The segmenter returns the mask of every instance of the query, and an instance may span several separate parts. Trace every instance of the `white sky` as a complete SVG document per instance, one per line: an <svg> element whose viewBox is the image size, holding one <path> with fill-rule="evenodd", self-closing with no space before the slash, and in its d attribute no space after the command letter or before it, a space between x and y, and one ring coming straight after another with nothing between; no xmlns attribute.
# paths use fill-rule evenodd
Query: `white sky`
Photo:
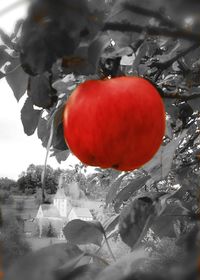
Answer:
<svg viewBox="0 0 200 280"><path fill-rule="evenodd" d="M0 177L7 177L17 179L19 174L27 168L29 164L33 163L36 164L43 164L44 162L46 150L42 147L41 143L36 134L29 137L25 135L20 118L20 111L25 99L24 97L18 104L10 88L4 79L0 79L0 84ZM11 33L17 19L23 18L26 13L26 5L23 4L11 11L0 17L0 28L9 33ZM67 168L69 164L77 163L78 161L74 156L70 156L67 161L59 165L54 158L49 158L48 162L52 167L56 168L60 166L62 168ZM0 0L0 11L11 4L18 0Z"/></svg>

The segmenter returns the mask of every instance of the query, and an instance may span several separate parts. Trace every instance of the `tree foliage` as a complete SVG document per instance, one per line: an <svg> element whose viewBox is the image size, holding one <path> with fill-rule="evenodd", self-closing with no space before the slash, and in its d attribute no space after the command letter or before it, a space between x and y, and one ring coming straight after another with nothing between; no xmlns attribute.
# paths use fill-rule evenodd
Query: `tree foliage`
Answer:
<svg viewBox="0 0 200 280"><path fill-rule="evenodd" d="M41 177L44 166L38 165L30 164L27 169L26 172L22 172L17 182L18 189L23 193L30 189L30 194L36 193L37 189L42 187L41 181ZM58 184L59 177L63 170L59 169L54 170L51 166L47 166L46 179L45 184L45 188L47 192L53 194L56 192Z"/></svg>
<svg viewBox="0 0 200 280"><path fill-rule="evenodd" d="M30 247L28 243L25 239L25 237L23 231L22 221L17 217L13 214L6 214L8 215L3 215L3 222L0 228L1 232L0 238L1 246L1 252L2 264L4 269L8 268L17 258L21 257L30 252Z"/></svg>
<svg viewBox="0 0 200 280"><path fill-rule="evenodd" d="M151 229L158 238L174 236L177 244L196 243L197 233L191 234L198 219L200 140L199 114L200 106L199 76L200 70L199 20L198 13L200 6L198 1L177 0L173 1L155 0L128 0L100 1L73 0L56 2L49 0L42 1L37 0L30 6L27 17L23 23L18 24L10 38L1 31L2 41L0 63L3 67L1 77L5 76L18 101L27 89L27 98L21 111L21 117L25 133L30 136L36 131L44 147L60 162L68 158L69 152L64 140L62 125L62 114L65 102L75 87L86 80L125 75L135 75L144 77L157 87L165 105L166 111L166 131L162 146L153 159L139 170L124 174L98 170L95 175L90 177L90 183L94 182L93 190L99 185L107 191L106 206L111 212L117 214L116 223L111 222L110 231L119 232L122 238L134 251L102 271L97 277L93 275L86 279L161 279L196 279L195 262L198 254L194 249L189 260L186 256L178 268L184 272L179 274L174 268L167 270L167 264L163 263L162 275L157 275L158 271L150 272L145 266L151 255L142 250L136 251L135 246L145 246L145 237ZM81 266L71 274L69 279L80 279ZM89 184L84 187L86 192L90 192ZM188 261L189 267L186 272L185 265ZM18 66L15 56L19 57ZM187 254L189 249L184 248Z"/></svg>

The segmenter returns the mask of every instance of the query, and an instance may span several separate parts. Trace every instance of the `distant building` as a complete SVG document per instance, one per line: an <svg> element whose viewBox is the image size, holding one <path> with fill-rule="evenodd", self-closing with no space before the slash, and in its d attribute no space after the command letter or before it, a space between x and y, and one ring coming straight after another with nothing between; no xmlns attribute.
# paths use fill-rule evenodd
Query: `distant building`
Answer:
<svg viewBox="0 0 200 280"><path fill-rule="evenodd" d="M59 187L56 194L55 195L53 201L53 205L57 208L59 212L61 217L63 217L67 218L67 216L69 212L70 205L67 197L66 196L65 191L64 193L64 188Z"/></svg>
<svg viewBox="0 0 200 280"><path fill-rule="evenodd" d="M68 217L68 221L70 221L76 219L80 219L86 221L92 221L93 219L93 217L91 213L88 208L73 207L69 213Z"/></svg>
<svg viewBox="0 0 200 280"><path fill-rule="evenodd" d="M66 224L68 222L74 219L80 219L86 221L92 221L93 217L89 209L91 209L86 205L88 204L84 204L84 199L83 201L79 199L75 200L71 199L70 197L66 195L64 188L62 186L62 178L59 183L59 186L55 195L53 199L53 203L51 204L42 204L40 205L36 216L36 220L38 221L39 228L39 232L40 238L42 235L43 227L46 223L47 225L50 224L55 227L59 234L58 234L60 238L63 238L62 229Z"/></svg>
<svg viewBox="0 0 200 280"><path fill-rule="evenodd" d="M36 219L46 218L53 219L61 219L61 216L59 211L57 207L56 207L52 204L43 204L39 206L38 212L36 216Z"/></svg>

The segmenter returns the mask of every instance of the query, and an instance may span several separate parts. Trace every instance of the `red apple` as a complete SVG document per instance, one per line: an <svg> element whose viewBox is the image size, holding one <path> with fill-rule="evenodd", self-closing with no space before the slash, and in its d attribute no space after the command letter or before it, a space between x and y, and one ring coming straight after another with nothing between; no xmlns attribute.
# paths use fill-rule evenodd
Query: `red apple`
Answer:
<svg viewBox="0 0 200 280"><path fill-rule="evenodd" d="M165 130L165 112L162 100L156 88L144 78L136 77L119 77L105 80L92 80L84 82L77 87L69 98L65 106L63 123L64 127L64 136L67 144L74 155L78 157L80 161L88 165L104 168L114 168L120 170L127 171L139 168L151 159L157 151L161 145Z"/></svg>

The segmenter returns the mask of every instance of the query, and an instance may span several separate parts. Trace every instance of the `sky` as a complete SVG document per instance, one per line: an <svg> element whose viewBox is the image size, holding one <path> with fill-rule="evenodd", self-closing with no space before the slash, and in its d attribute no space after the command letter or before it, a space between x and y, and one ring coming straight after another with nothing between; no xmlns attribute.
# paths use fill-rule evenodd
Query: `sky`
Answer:
<svg viewBox="0 0 200 280"><path fill-rule="evenodd" d="M4 79L0 79L0 84L0 177L7 177L16 180L22 171L25 171L29 164L44 164L46 150L42 147L41 142L37 137L36 133L32 136L26 136L23 130L23 127L20 118L20 111L25 99L25 95L18 104L10 88ZM0 0L0 28L6 32L11 33L17 20L26 16L26 9L27 5L25 2L12 10L1 16L1 11L12 4L21 0ZM70 155L66 162L58 163L55 158L49 158L48 163L54 168L60 167L65 169L69 167L69 165L73 165L79 161L74 156Z"/></svg>

